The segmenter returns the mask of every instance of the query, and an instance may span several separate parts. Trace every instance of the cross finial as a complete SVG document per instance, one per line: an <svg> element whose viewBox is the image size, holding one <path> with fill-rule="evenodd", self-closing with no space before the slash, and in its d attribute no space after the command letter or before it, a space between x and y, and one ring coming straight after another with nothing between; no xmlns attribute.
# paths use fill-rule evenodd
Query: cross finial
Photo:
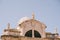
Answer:
<svg viewBox="0 0 60 40"><path fill-rule="evenodd" d="M56 31L58 31L56 26L55 29L55 33L59 33Z"/></svg>
<svg viewBox="0 0 60 40"><path fill-rule="evenodd" d="M36 18L35 17L35 15L33 11L32 13L32 19Z"/></svg>
<svg viewBox="0 0 60 40"><path fill-rule="evenodd" d="M10 29L10 23L8 23L8 29Z"/></svg>

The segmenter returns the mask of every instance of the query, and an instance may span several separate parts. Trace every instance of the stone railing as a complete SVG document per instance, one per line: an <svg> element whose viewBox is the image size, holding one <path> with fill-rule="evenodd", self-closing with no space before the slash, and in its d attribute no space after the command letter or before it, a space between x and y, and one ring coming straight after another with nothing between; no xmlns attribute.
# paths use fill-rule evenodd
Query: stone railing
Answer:
<svg viewBox="0 0 60 40"><path fill-rule="evenodd" d="M37 38L25 37L20 37L21 40L60 40L59 38Z"/></svg>
<svg viewBox="0 0 60 40"><path fill-rule="evenodd" d="M27 37L19 36L7 35L2 35L1 38L1 40L9 40L7 39L12 40L60 40L59 38L37 38Z"/></svg>

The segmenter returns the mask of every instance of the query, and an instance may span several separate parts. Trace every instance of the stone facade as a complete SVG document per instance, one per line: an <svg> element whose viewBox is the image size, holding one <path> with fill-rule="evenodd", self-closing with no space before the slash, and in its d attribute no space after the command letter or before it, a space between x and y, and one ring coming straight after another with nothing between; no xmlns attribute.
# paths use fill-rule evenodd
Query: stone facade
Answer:
<svg viewBox="0 0 60 40"><path fill-rule="evenodd" d="M30 30L34 30L32 29L33 27L35 31L36 29L37 33L38 31L39 33L43 39L44 36L45 38L45 32L46 26L44 25L40 22L39 21L30 19L31 20L28 20L20 24L19 25L20 29L22 29L21 33L24 37L26 33L26 32Z"/></svg>
<svg viewBox="0 0 60 40"><path fill-rule="evenodd" d="M58 33L54 33L53 35L53 33L45 32L45 30L47 27L45 24L35 19L34 15L33 14L32 19L26 17L21 19L18 24L17 26L18 27L14 29L10 28L10 24L8 22L8 28L6 29L4 29L4 32L2 36L1 34L1 40L60 40L59 35Z"/></svg>
<svg viewBox="0 0 60 40"><path fill-rule="evenodd" d="M60 40L59 38L36 38L28 37L18 36L6 35L2 35L1 38L3 40Z"/></svg>

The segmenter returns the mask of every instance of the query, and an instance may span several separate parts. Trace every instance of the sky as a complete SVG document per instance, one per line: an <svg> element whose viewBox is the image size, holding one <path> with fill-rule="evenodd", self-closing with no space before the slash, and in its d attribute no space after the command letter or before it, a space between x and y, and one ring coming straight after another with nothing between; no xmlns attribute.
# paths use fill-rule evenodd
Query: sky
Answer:
<svg viewBox="0 0 60 40"><path fill-rule="evenodd" d="M7 24L10 23L11 27L12 28L16 28L17 26L17 24L21 18L26 16L31 18L32 14L33 11L35 14L35 19L36 19L43 23L47 26L46 31L46 32L50 32L53 33L55 29L56 26L58 30L59 35L60 33L60 0L0 0L0 36L3 32L3 30L7 28Z"/></svg>

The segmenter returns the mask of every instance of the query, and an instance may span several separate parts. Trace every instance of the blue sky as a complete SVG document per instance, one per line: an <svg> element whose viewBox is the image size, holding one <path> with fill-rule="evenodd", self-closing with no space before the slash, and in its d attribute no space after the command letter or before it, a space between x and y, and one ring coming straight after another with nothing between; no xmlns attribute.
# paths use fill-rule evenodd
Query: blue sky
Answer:
<svg viewBox="0 0 60 40"><path fill-rule="evenodd" d="M7 23L10 23L12 28L15 28L16 27L18 22L22 17L27 16L31 18L31 17L33 10L35 14L35 18L44 23L44 25L45 23L47 27L46 30L48 32L52 32L53 33L54 32L54 28L57 27L58 28L58 32L60 35L60 0L0 0L0 36L2 34L4 29L7 27Z"/></svg>

